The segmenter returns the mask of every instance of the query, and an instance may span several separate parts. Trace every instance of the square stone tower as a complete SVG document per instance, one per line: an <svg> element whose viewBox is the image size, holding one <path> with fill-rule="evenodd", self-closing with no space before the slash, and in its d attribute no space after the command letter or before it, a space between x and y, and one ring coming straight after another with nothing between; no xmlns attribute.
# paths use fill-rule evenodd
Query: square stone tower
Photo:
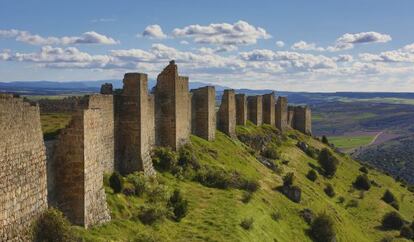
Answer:
<svg viewBox="0 0 414 242"><path fill-rule="evenodd" d="M258 96L251 96L247 97L248 113L248 120L249 120L258 126L262 125L262 96L260 95L256 95Z"/></svg>
<svg viewBox="0 0 414 242"><path fill-rule="evenodd" d="M190 99L188 77L179 76L177 66L173 60L158 76L155 88L155 121L156 127L155 132L156 136L156 144L160 146L170 147L174 150L176 150L182 145L189 141L191 112L190 103Z"/></svg>
<svg viewBox="0 0 414 242"><path fill-rule="evenodd" d="M211 141L215 139L216 123L215 100L215 90L214 86L209 86L191 90L192 96L192 112L191 110L192 118L192 133L204 139Z"/></svg>
<svg viewBox="0 0 414 242"><path fill-rule="evenodd" d="M286 97L283 97L279 96L276 103L275 108L276 113L275 118L276 127L282 132L285 131L288 125L288 102Z"/></svg>
<svg viewBox="0 0 414 242"><path fill-rule="evenodd" d="M236 107L235 96L235 92L236 91L227 89L228 90L224 90L220 107L217 116L218 121L217 123L217 127L218 129L226 134L231 137L234 138L236 137L235 126L236 128Z"/></svg>
<svg viewBox="0 0 414 242"><path fill-rule="evenodd" d="M263 95L262 116L263 114L263 123L268 124L272 126L275 126L275 94L273 91L272 93Z"/></svg>
<svg viewBox="0 0 414 242"><path fill-rule="evenodd" d="M294 128L299 131L305 134L311 135L312 134L311 125L311 111L309 107L307 106L296 106L294 110Z"/></svg>
<svg viewBox="0 0 414 242"><path fill-rule="evenodd" d="M235 95L236 99L236 124L239 125L246 125L247 117L247 102L246 95L244 94L237 94Z"/></svg>
<svg viewBox="0 0 414 242"><path fill-rule="evenodd" d="M293 106L288 106L288 126L291 126L289 127L294 128L294 111L295 107Z"/></svg>
<svg viewBox="0 0 414 242"><path fill-rule="evenodd" d="M117 96L117 126L116 139L117 148L116 150L119 170L123 174L128 174L137 171L142 171L148 175L154 174L150 153L151 149L154 144L155 135L154 128L154 100L152 96L148 94L148 78L146 74L138 73L128 73L124 75L123 84L123 89L121 95Z"/></svg>

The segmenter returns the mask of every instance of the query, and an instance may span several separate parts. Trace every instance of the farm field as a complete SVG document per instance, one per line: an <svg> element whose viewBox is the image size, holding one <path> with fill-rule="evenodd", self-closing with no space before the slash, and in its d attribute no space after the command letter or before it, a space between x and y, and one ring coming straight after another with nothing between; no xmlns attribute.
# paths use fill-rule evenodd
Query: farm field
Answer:
<svg viewBox="0 0 414 242"><path fill-rule="evenodd" d="M335 136L329 137L329 141L337 147L337 148L342 149L345 151L349 151L353 149L368 145L372 142L374 141L375 135L374 136L370 135L365 135L361 136Z"/></svg>

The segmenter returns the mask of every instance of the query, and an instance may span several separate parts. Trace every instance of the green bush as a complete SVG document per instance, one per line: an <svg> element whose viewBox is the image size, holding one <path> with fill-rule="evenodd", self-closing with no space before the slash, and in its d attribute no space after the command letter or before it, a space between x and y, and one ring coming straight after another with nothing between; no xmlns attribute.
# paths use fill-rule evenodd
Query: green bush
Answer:
<svg viewBox="0 0 414 242"><path fill-rule="evenodd" d="M290 172L286 174L283 178L283 186L285 187L289 187L293 185L295 177L293 172Z"/></svg>
<svg viewBox="0 0 414 242"><path fill-rule="evenodd" d="M345 198L343 196L339 196L341 197L338 197L338 203L343 204L345 202Z"/></svg>
<svg viewBox="0 0 414 242"><path fill-rule="evenodd" d="M239 184L240 182L240 186L238 188L245 190L252 193L257 191L258 190L260 186L258 182L254 180L248 180L240 179Z"/></svg>
<svg viewBox="0 0 414 242"><path fill-rule="evenodd" d="M382 200L396 209L399 210L399 205L397 200L393 193L391 191L387 189L384 194L382 198Z"/></svg>
<svg viewBox="0 0 414 242"><path fill-rule="evenodd" d="M125 183L122 191L124 195L128 196L132 196L135 195L135 186L134 188L133 184L129 183Z"/></svg>
<svg viewBox="0 0 414 242"><path fill-rule="evenodd" d="M140 211L138 215L139 220L144 224L149 225L151 225L158 221L163 219L167 214L167 213L164 207L163 207L158 204L153 204L149 206L144 206L140 207Z"/></svg>
<svg viewBox="0 0 414 242"><path fill-rule="evenodd" d="M247 203L251 200L253 194L251 193L253 192L244 192L242 196L241 201L246 204Z"/></svg>
<svg viewBox="0 0 414 242"><path fill-rule="evenodd" d="M51 208L42 213L38 219L34 223L32 229L32 233L33 241L38 242L53 242L57 241L68 242L72 241L75 242L76 238L69 222L59 210Z"/></svg>
<svg viewBox="0 0 414 242"><path fill-rule="evenodd" d="M226 189L230 187L231 185L231 175L227 172L223 170L205 166L198 171L195 177L195 179L203 185L209 187L217 188L222 189Z"/></svg>
<svg viewBox="0 0 414 242"><path fill-rule="evenodd" d="M310 169L312 170L309 170L306 176L310 181L316 181L317 177L318 177L317 173L314 169Z"/></svg>
<svg viewBox="0 0 414 242"><path fill-rule="evenodd" d="M170 198L168 202L168 206L172 209L174 216L174 220L179 221L188 214L188 201L184 199L183 198L179 190L174 190L173 194Z"/></svg>
<svg viewBox="0 0 414 242"><path fill-rule="evenodd" d="M159 184L157 182L153 182L147 189L146 192L148 199L149 202L153 204L154 203L165 203L168 199L169 194L165 185Z"/></svg>
<svg viewBox="0 0 414 242"><path fill-rule="evenodd" d="M365 166L361 166L363 167L360 167L359 171L363 173L368 174L368 170Z"/></svg>
<svg viewBox="0 0 414 242"><path fill-rule="evenodd" d="M280 157L280 155L277 149L276 148L276 147L271 146L267 146L261 153L261 155L269 159L274 159L272 160L279 159Z"/></svg>
<svg viewBox="0 0 414 242"><path fill-rule="evenodd" d="M359 175L354 182L353 185L356 189L362 190L366 190L366 191L370 189L371 185L371 183L367 175L365 174L361 175Z"/></svg>
<svg viewBox="0 0 414 242"><path fill-rule="evenodd" d="M186 144L179 149L178 161L178 165L179 165L185 168L189 168L196 169L196 170L200 168L200 164L198 160L194 154L194 152L191 145L187 144Z"/></svg>
<svg viewBox="0 0 414 242"><path fill-rule="evenodd" d="M281 218L281 213L277 211L276 211L271 214L271 218L275 221L279 221Z"/></svg>
<svg viewBox="0 0 414 242"><path fill-rule="evenodd" d="M329 145L329 142L326 136L324 134L322 137L322 143L327 144L325 145Z"/></svg>
<svg viewBox="0 0 414 242"><path fill-rule="evenodd" d="M123 189L123 184L122 177L118 172L114 172L110 177L109 180L109 184L112 189L113 189L114 193L120 193Z"/></svg>
<svg viewBox="0 0 414 242"><path fill-rule="evenodd" d="M400 236L405 238L408 239L413 239L414 235L414 232L413 231L409 226L405 225L401 228L400 232Z"/></svg>
<svg viewBox="0 0 414 242"><path fill-rule="evenodd" d="M332 177L335 175L339 162L337 158L333 155L329 149L325 148L320 152L318 159L318 161L324 172L327 177Z"/></svg>
<svg viewBox="0 0 414 242"><path fill-rule="evenodd" d="M392 211L384 215L383 219L382 220L382 226L384 229L395 230L399 230L404 225L404 221L400 214L399 214L396 212Z"/></svg>
<svg viewBox="0 0 414 242"><path fill-rule="evenodd" d="M331 184L327 184L327 185L324 190L324 191L326 194L327 195L332 198L333 197L335 196L335 192L333 186Z"/></svg>
<svg viewBox="0 0 414 242"><path fill-rule="evenodd" d="M336 235L332 218L325 214L321 214L314 219L311 225L310 231L309 231L312 238L317 242L329 242L336 241Z"/></svg>
<svg viewBox="0 0 414 242"><path fill-rule="evenodd" d="M153 150L152 158L154 166L157 170L162 171L174 171L176 168L178 164L177 158L177 154L170 149L172 148L158 147Z"/></svg>
<svg viewBox="0 0 414 242"><path fill-rule="evenodd" d="M254 221L253 218L245 218L247 219L243 219L240 224L240 225L243 229L248 230L252 229Z"/></svg>
<svg viewBox="0 0 414 242"><path fill-rule="evenodd" d="M132 184L134 188L134 192L136 196L142 196L146 189L146 179L145 175L141 172L136 172L127 176L127 181Z"/></svg>

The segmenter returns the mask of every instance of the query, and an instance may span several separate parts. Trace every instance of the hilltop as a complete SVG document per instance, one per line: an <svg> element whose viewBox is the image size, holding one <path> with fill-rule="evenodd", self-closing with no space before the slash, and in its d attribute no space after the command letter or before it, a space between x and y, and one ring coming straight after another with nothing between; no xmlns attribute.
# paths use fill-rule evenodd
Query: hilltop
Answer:
<svg viewBox="0 0 414 242"><path fill-rule="evenodd" d="M399 237L399 231L386 231L381 229L381 220L385 213L396 210L381 199L386 189L391 190L399 202L399 213L410 223L414 213L413 194L392 178L373 169L368 169L368 176L372 183L371 188L364 192L356 190L352 185L358 175L362 174L360 164L346 155L335 153L335 157L340 161L337 171L333 178L329 179L320 174L314 183L305 176L312 167L318 170L319 165L313 153L329 147L313 138L291 130L282 135L275 129L267 125L257 127L250 123L246 126L237 126L237 133L239 140L232 139L217 130L216 141L207 141L191 135L191 145L186 148L192 160L205 169L218 171L222 174L235 174L243 180L258 182L259 188L252 195L250 201L246 196L247 192L240 188L214 188L215 185L198 178L197 172L181 171L166 171L157 173L157 182L146 182L152 192L157 191L167 197L175 189L179 189L184 199L189 201L188 214L179 223L167 218L146 226L138 219L142 206L150 206L148 199L154 196L146 193L140 196L131 195L127 196L128 192L115 194L106 181L107 201L111 210L112 221L107 224L87 230L76 226L76 233L87 241L172 241L312 241L307 234L309 226L301 216L301 211L310 211L315 215L326 212L333 220L338 241L378 241L386 237ZM294 184L302 190L301 203L295 203L275 189L283 184L282 177L292 171L295 175ZM241 221L252 218L253 226L249 231L240 226ZM324 191L326 184L331 184L336 194L333 198L326 195ZM297 146L297 142L305 142L309 148L308 155ZM267 149L273 149L269 156ZM263 156L275 158L270 159Z"/></svg>

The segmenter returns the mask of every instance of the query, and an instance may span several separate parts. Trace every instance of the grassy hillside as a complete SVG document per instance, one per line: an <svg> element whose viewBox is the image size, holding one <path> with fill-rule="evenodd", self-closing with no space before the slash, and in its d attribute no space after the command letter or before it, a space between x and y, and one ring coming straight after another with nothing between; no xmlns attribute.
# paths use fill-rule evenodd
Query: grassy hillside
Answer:
<svg viewBox="0 0 414 242"><path fill-rule="evenodd" d="M76 233L87 241L311 241L306 232L310 227L299 214L302 209L310 209L315 214L326 213L333 218L338 241L378 241L387 236L395 237L397 241L405 241L399 237L399 231L384 231L380 228L382 216L387 212L396 210L381 200L385 190L390 189L396 196L399 201L400 213L406 220L411 221L414 215L414 196L392 178L370 169L368 175L377 185L362 194L351 185L359 174L361 165L348 157L335 154L340 161L336 174L331 180L319 175L315 183L305 177L311 167L319 167L318 162L306 154L295 145L301 141L318 150L326 147L321 142L292 130L283 136L270 126L257 127L250 125L237 128L238 135L245 143L230 139L219 131L214 142L209 142L194 136L191 137L193 157L201 166L218 170L223 173L232 172L249 181L258 181L260 188L254 192L250 201L246 203L242 201L246 193L243 189L230 188L224 189L213 188L202 185L191 171L181 172L159 172L157 176L158 182L148 181L152 195L146 194L139 196L127 196L122 193L115 194L111 188L106 185L107 199L113 218L110 223L87 230L75 226ZM179 222L168 219L163 219L151 225L145 225L137 218L141 206L151 206L149 200L156 193L166 197L176 188L180 189L183 196L189 203L188 215ZM301 203L294 203L274 188L282 185L282 177L289 172L295 172L295 184L302 189ZM276 149L273 171L257 160L262 158L263 148ZM325 194L324 189L328 183L333 185L337 196L330 198ZM253 227L248 231L240 226L241 220L253 218ZM271 214L277 214L278 219L273 219ZM251 144L250 148L246 144Z"/></svg>

